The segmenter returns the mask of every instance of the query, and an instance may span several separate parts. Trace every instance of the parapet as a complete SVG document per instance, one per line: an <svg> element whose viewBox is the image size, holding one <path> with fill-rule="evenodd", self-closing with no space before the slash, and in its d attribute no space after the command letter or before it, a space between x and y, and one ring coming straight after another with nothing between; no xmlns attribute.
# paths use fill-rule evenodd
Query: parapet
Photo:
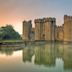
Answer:
<svg viewBox="0 0 72 72"><path fill-rule="evenodd" d="M52 18L51 17L47 18L43 18L44 22L56 22L56 18Z"/></svg>
<svg viewBox="0 0 72 72"><path fill-rule="evenodd" d="M27 20L26 22L24 19L23 24L27 23Z"/></svg>
<svg viewBox="0 0 72 72"><path fill-rule="evenodd" d="M48 18L43 18L43 21L46 22L47 22L51 21L51 17L50 19Z"/></svg>
<svg viewBox="0 0 72 72"><path fill-rule="evenodd" d="M34 22L37 23L42 23L43 21L43 19L35 19Z"/></svg>
<svg viewBox="0 0 72 72"><path fill-rule="evenodd" d="M72 16L64 15L64 21L72 21Z"/></svg>
<svg viewBox="0 0 72 72"><path fill-rule="evenodd" d="M50 18L46 17L48 18L39 19L35 19L34 22L37 23L49 22L56 22L56 18L54 18L48 17Z"/></svg>
<svg viewBox="0 0 72 72"><path fill-rule="evenodd" d="M24 19L23 24L31 24L33 22L31 20L27 21L25 21Z"/></svg>
<svg viewBox="0 0 72 72"><path fill-rule="evenodd" d="M56 18L52 18L52 21L55 22L56 22Z"/></svg>

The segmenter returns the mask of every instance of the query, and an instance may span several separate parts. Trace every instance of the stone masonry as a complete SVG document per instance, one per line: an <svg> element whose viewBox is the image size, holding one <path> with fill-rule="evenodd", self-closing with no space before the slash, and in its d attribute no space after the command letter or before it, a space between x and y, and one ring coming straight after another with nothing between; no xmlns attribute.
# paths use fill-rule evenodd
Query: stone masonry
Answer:
<svg viewBox="0 0 72 72"><path fill-rule="evenodd" d="M64 41L67 42L65 41L70 42L72 41L72 16L69 16L65 15L64 18Z"/></svg>
<svg viewBox="0 0 72 72"><path fill-rule="evenodd" d="M23 21L23 33L22 37L24 41L29 41L30 39L30 35L32 27L32 25L31 20L29 21Z"/></svg>
<svg viewBox="0 0 72 72"><path fill-rule="evenodd" d="M63 41L64 33L63 28L64 24L61 26L56 26L56 30L55 33L56 31L55 35L56 41Z"/></svg>
<svg viewBox="0 0 72 72"><path fill-rule="evenodd" d="M35 40L41 40L54 41L55 39L55 31L56 19L54 18L45 18L41 19L35 19L34 23L35 21Z"/></svg>
<svg viewBox="0 0 72 72"><path fill-rule="evenodd" d="M56 18L50 18L52 17L47 18L37 19L34 20L35 26L35 28L32 28L32 24L31 21L23 21L23 32L22 36L24 41L31 41L29 40L33 41L31 40L36 41L44 40L47 41L61 41L68 42L72 42L72 16L70 16L64 15L64 24L61 26L57 26L56 23Z"/></svg>

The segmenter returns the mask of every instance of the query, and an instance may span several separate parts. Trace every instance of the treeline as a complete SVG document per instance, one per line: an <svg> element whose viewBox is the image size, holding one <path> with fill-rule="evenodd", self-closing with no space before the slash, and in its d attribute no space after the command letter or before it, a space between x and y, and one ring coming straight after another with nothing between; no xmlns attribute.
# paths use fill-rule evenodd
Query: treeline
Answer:
<svg viewBox="0 0 72 72"><path fill-rule="evenodd" d="M22 39L18 32L15 31L12 25L6 25L5 27L1 27L0 30L0 40L17 40Z"/></svg>

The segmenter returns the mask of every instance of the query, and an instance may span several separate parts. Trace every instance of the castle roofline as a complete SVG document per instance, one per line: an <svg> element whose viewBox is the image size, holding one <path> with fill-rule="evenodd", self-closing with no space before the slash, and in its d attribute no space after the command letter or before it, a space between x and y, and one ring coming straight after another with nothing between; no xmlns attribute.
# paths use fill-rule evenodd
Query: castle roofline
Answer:
<svg viewBox="0 0 72 72"><path fill-rule="evenodd" d="M27 21L25 20L24 19L23 23L31 23L33 21L31 20Z"/></svg>
<svg viewBox="0 0 72 72"><path fill-rule="evenodd" d="M46 17L48 18L36 19L33 21L36 23L47 22L51 22L51 21L55 22L56 20L56 18Z"/></svg>

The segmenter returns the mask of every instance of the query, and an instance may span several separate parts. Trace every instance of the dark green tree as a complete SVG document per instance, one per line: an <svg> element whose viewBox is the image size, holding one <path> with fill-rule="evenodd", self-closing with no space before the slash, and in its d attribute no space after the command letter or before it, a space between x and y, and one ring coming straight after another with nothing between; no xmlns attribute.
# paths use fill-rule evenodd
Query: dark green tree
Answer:
<svg viewBox="0 0 72 72"><path fill-rule="evenodd" d="M5 27L1 27L0 30L0 40L4 40L17 39L21 39L21 37L18 32L16 32L12 26L13 25L6 25Z"/></svg>

